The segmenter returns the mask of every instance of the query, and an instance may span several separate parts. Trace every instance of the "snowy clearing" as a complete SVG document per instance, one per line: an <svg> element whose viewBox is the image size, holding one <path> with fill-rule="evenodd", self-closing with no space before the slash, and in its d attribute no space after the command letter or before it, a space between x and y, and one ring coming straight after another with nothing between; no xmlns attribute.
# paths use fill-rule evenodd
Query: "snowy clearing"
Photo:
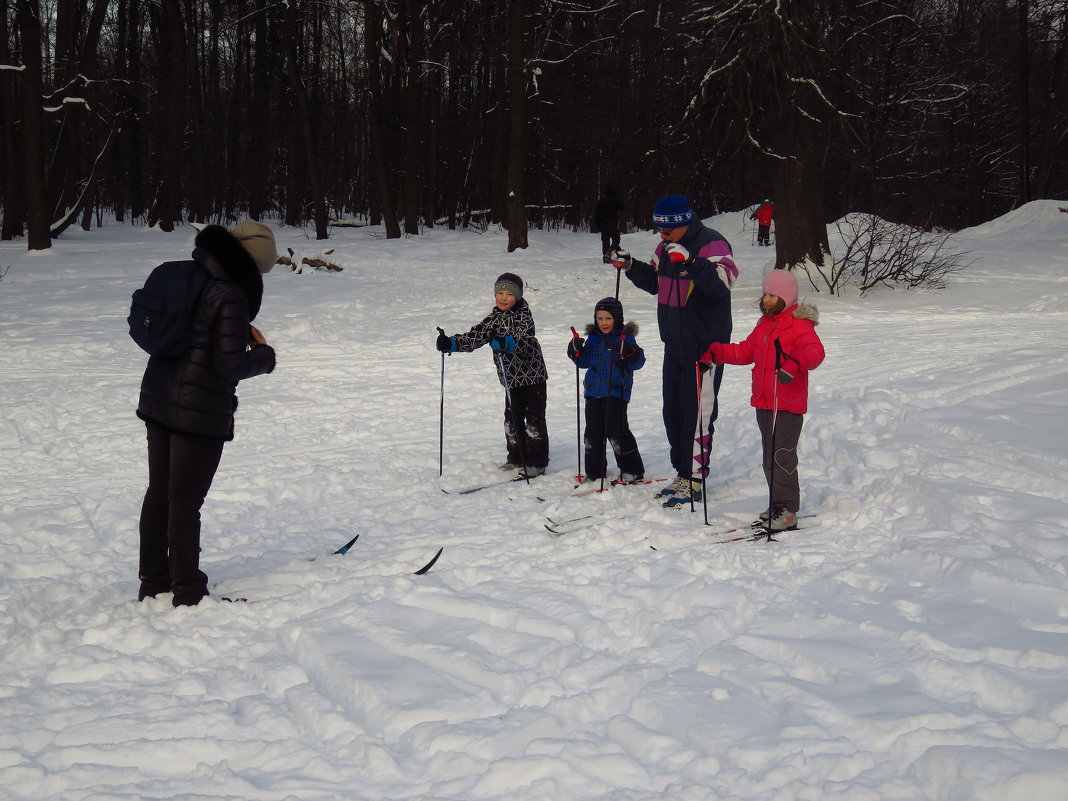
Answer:
<svg viewBox="0 0 1068 801"><path fill-rule="evenodd" d="M254 602L171 609L168 596L137 604L137 519L147 476L143 424L133 416L144 359L124 331L129 296L156 263L188 254L193 235L113 225L87 233L71 228L49 252L25 253L23 243L0 243L0 375L5 403L0 440L0 799L99 799L457 801L734 801L1061 801L1068 796L1068 353L1065 349L1068 219L1053 201L1040 201L953 238L976 262L936 293L877 291L863 298L801 292L819 307L827 360L815 373L800 454L804 528L774 544L714 544L707 533L746 524L765 502L747 368L726 368L710 481L709 516L660 509L647 485L570 498L576 465L575 372L565 355L570 326L582 327L615 284L593 234L532 232L528 251L505 254L505 235L434 231L390 241L347 228L328 243L343 273L272 271L257 324L278 352L277 371L241 384L237 426L204 509L204 567L217 594L248 596ZM494 278L505 269L522 275L549 366L550 471L539 480L465 495L443 493L501 478L503 397L487 350L445 358L444 477L437 477L441 357L434 349L435 326L463 332L489 312ZM669 475L662 425L655 300L623 280L620 298L650 361L636 377L630 417L650 475ZM735 341L751 331L765 258L737 212L708 220L733 243L741 273L734 295ZM278 243L306 256L319 252L303 231L279 228ZM544 522L593 514L592 524L554 540ZM626 234L623 245L646 259L657 237ZM444 554L427 576L411 575L441 548ZM329 555L358 532L361 537L346 556Z"/></svg>

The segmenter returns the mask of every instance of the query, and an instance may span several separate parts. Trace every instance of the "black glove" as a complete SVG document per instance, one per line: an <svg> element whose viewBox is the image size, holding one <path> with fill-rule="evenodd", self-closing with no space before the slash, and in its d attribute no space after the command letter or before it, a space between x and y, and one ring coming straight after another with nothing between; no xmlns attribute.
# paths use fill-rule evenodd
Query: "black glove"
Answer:
<svg viewBox="0 0 1068 801"><path fill-rule="evenodd" d="M456 344L454 340L446 335L444 332L440 332L436 341L436 346L437 350L446 353L450 353L456 351Z"/></svg>
<svg viewBox="0 0 1068 801"><path fill-rule="evenodd" d="M573 337L568 346L567 350L567 354L571 359L576 360L582 355L584 343L582 339L576 338Z"/></svg>
<svg viewBox="0 0 1068 801"><path fill-rule="evenodd" d="M639 348L632 346L629 349L625 350L621 356L621 360L626 363L637 361L639 354Z"/></svg>

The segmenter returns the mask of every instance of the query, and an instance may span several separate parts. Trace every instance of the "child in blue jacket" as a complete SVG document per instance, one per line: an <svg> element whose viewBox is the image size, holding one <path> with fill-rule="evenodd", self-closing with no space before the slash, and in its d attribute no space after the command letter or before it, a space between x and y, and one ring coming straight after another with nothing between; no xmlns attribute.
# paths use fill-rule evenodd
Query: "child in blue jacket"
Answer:
<svg viewBox="0 0 1068 801"><path fill-rule="evenodd" d="M635 339L639 327L633 322L624 324L622 305L616 298L603 298L595 306L594 323L587 326L585 341L574 337L568 347L568 356L580 367L587 370L584 381L585 415L584 447L587 481L602 480L607 472L605 440L611 443L617 466L621 473L619 482L634 483L644 479L644 464L627 420L627 408L633 384L633 373L645 364L645 356Z"/></svg>

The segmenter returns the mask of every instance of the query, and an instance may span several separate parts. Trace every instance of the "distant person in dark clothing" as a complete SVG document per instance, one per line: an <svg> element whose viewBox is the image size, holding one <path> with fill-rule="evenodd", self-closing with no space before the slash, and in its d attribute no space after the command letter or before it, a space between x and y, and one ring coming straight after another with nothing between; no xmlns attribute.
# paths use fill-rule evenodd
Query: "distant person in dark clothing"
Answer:
<svg viewBox="0 0 1068 801"><path fill-rule="evenodd" d="M770 200L766 199L750 217L751 220L756 220L758 224L758 229L757 242L758 246L770 246L770 230L774 212L773 205Z"/></svg>
<svg viewBox="0 0 1068 801"><path fill-rule="evenodd" d="M615 186L609 183L605 185L603 194L596 205L594 215L594 224L601 236L603 263L610 263L610 253L620 247L621 229L619 219L619 213L625 210L625 206L618 196Z"/></svg>

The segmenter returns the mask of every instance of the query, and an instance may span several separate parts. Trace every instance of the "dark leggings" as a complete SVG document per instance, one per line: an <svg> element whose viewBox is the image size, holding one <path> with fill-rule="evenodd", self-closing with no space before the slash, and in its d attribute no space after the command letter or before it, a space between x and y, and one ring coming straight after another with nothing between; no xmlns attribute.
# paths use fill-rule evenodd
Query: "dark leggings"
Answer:
<svg viewBox="0 0 1068 801"><path fill-rule="evenodd" d="M616 464L620 471L636 477L644 476L644 465L634 436L629 427L626 402L617 397L607 398L586 397L585 402L585 430L583 435L586 475L591 478L603 478L607 476L605 448L606 439L611 444Z"/></svg>
<svg viewBox="0 0 1068 801"><path fill-rule="evenodd" d="M174 432L153 423L147 423L149 485L143 503L140 520L139 599L165 592L173 592L173 606L195 605L208 593L206 576L199 568L201 519L200 511L220 461L225 441Z"/></svg>
<svg viewBox="0 0 1068 801"><path fill-rule="evenodd" d="M607 254L613 250L619 249L620 245L621 235L619 228L601 228L602 253Z"/></svg>

